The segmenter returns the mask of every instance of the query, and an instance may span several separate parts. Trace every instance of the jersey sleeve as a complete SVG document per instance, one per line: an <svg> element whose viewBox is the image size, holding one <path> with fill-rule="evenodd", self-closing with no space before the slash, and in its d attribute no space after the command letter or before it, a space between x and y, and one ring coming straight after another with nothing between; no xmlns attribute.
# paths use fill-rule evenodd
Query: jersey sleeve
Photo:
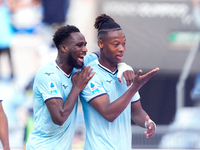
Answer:
<svg viewBox="0 0 200 150"><path fill-rule="evenodd" d="M139 92L136 92L132 99L131 98L131 102L135 102L139 100L140 100L140 96Z"/></svg>
<svg viewBox="0 0 200 150"><path fill-rule="evenodd" d="M53 70L49 69L43 69L41 70L36 74L34 86L36 90L36 93L40 93L42 96L44 101L46 101L52 98L62 98L60 91L58 87L59 87L60 80L54 72Z"/></svg>
<svg viewBox="0 0 200 150"><path fill-rule="evenodd" d="M93 77L88 83L84 89L80 94L80 97L83 101L83 99L87 102L88 102L95 98L96 97L100 96L104 94L106 94L106 92L102 84L102 83L99 78L98 75L95 74Z"/></svg>
<svg viewBox="0 0 200 150"><path fill-rule="evenodd" d="M84 65L87 65L91 62L97 59L98 57L99 56L95 53L91 53L87 54L84 58Z"/></svg>

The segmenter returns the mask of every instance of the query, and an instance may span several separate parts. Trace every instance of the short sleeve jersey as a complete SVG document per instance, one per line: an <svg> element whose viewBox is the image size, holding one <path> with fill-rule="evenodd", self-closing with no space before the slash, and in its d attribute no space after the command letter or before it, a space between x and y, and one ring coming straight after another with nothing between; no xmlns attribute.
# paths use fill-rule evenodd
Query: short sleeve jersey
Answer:
<svg viewBox="0 0 200 150"><path fill-rule="evenodd" d="M51 99L55 98L59 98L65 101L71 91L72 85L71 77L73 74L69 75L65 74L57 65L55 62L50 62L39 69L36 74L34 81L33 89L34 121L34 130L29 136L26 149L29 150L52 150L56 149L63 150L72 150L72 143L74 135L74 130L76 118L77 108L77 102L70 115L63 125L61 126L54 124L52 120L49 112L45 102ZM87 62L92 61L98 57L94 54L89 54L85 56L84 61Z"/></svg>
<svg viewBox="0 0 200 150"><path fill-rule="evenodd" d="M131 108L130 104L139 100L140 96L138 92L134 95L131 101L123 112L112 122L110 122L103 118L89 103L91 101L96 97L100 96L107 93L111 103L117 99L127 91L128 87L124 84L119 83L117 76L117 69L114 73L99 64L98 59L89 64L93 69L95 73L94 77L90 80L88 84L85 88L80 94L80 98L83 105L84 116L86 125L86 133L85 150L98 150L107 149L120 150L124 149L127 150L131 150Z"/></svg>

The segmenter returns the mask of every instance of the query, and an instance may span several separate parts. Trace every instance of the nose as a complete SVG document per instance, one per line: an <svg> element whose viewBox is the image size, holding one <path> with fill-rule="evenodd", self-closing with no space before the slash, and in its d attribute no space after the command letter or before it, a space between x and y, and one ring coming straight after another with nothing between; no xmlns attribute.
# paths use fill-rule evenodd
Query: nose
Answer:
<svg viewBox="0 0 200 150"><path fill-rule="evenodd" d="M88 52L88 48L87 50L86 46L84 46L83 49L84 52Z"/></svg>
<svg viewBox="0 0 200 150"><path fill-rule="evenodd" d="M120 52L124 52L126 49L125 45L124 44L120 44L119 46L119 50Z"/></svg>

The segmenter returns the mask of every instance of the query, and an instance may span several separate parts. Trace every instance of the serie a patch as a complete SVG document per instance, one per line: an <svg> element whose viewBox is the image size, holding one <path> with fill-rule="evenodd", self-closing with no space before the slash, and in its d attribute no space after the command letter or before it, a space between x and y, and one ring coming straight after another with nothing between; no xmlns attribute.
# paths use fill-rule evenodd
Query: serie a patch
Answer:
<svg viewBox="0 0 200 150"><path fill-rule="evenodd" d="M48 82L49 88L50 93L53 94L57 94L57 89L56 85L54 81L50 81L52 82Z"/></svg>
<svg viewBox="0 0 200 150"><path fill-rule="evenodd" d="M99 90L95 83L93 81L89 83L89 87L92 93L95 94L95 93L99 92Z"/></svg>

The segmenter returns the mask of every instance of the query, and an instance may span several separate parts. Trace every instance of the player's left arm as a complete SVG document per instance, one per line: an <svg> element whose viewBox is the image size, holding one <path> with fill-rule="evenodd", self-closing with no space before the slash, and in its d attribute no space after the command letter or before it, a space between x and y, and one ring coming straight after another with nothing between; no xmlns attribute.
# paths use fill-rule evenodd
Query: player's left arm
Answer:
<svg viewBox="0 0 200 150"><path fill-rule="evenodd" d="M118 70L117 77L120 83L123 84L122 76L123 78L124 76L124 78L128 87L129 86L133 83L133 80L135 76L134 69L133 71L132 67L123 62L121 63L119 63L118 66Z"/></svg>
<svg viewBox="0 0 200 150"><path fill-rule="evenodd" d="M0 128L1 126L0 133L0 142L2 142L3 149L6 150L10 150L9 143L9 139L8 126L8 122L7 117L3 109L2 103L0 100Z"/></svg>
<svg viewBox="0 0 200 150"><path fill-rule="evenodd" d="M138 102L132 102L131 105L131 118L135 123L141 127L148 129L143 133L145 133L147 138L150 138L154 136L156 129L156 124L150 119L148 115L143 109L141 105L140 101L136 101Z"/></svg>

